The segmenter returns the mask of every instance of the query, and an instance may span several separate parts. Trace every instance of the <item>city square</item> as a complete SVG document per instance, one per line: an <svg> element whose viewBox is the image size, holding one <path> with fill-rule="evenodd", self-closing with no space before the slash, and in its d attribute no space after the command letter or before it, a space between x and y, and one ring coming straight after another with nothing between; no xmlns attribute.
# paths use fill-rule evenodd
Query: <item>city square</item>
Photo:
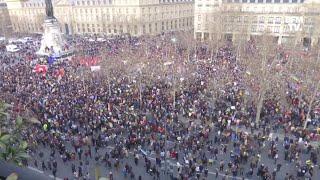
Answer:
<svg viewBox="0 0 320 180"><path fill-rule="evenodd" d="M303 0L239 0L172 0L140 1L136 0L74 1L33 0L29 1L0 1L1 9L0 90L0 177L4 179L64 179L154 180L184 180L243 179L284 180L320 179L320 166L317 160L320 150L320 92L320 29L320 2Z"/></svg>

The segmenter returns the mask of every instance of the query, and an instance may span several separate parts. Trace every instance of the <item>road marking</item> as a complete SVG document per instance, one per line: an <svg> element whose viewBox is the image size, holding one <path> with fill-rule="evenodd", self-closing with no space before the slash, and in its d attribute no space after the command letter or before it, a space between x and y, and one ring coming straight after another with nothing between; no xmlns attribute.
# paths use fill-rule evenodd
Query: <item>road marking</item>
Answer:
<svg viewBox="0 0 320 180"><path fill-rule="evenodd" d="M222 173L218 172L218 175L224 177L236 179L242 180L243 178L241 177L227 175ZM167 160L168 163L173 166L177 167L176 163L173 163L169 160ZM156 158L154 158L148 155L148 157L147 155L148 159L150 159L154 161L156 161ZM105 148L110 149L114 149L114 147L112 146L108 146ZM217 173L209 171L208 173L214 175ZM128 153L130 154L134 154L133 152L129 151ZM151 155L156 153L151 152ZM246 180L250 180L246 178L245 178L243 179Z"/></svg>
<svg viewBox="0 0 320 180"><path fill-rule="evenodd" d="M242 180L243 178L241 177L227 175L219 172L218 171L218 175L224 177L236 179ZM35 168L34 168L30 166L28 166L28 168L39 173L45 174L44 173L44 172ZM172 165L173 166L177 167L176 163L173 163L169 160L167 160L168 164ZM156 161L156 158L155 158L148 156L148 159L152 159L150 160ZM115 148L111 146L108 146L104 148L110 149L114 149ZM217 173L209 171L208 174L216 175L215 174ZM50 178L54 179L54 175L49 175ZM60 178L56 177L55 179L58 180L63 180ZM127 153L132 154L134 153L130 151ZM245 178L244 179L244 180L248 180L250 179ZM152 153L150 154L155 154L153 153Z"/></svg>
<svg viewBox="0 0 320 180"><path fill-rule="evenodd" d="M55 177L53 175L49 175L50 178L57 180L63 180L61 178Z"/></svg>
<svg viewBox="0 0 320 180"><path fill-rule="evenodd" d="M218 173L219 176L231 178L236 179L242 180L244 178L240 177L227 175L222 173ZM169 160L167 160L168 163L172 166L178 167L177 166L175 163L173 163ZM152 157L147 157L150 159L154 161L156 160L156 159ZM208 173L214 175L217 173L209 171ZM250 180L246 178L245 178L245 180Z"/></svg>
<svg viewBox="0 0 320 180"><path fill-rule="evenodd" d="M34 168L30 166L28 166L28 168L39 173L44 174L44 172L38 169Z"/></svg>
<svg viewBox="0 0 320 180"><path fill-rule="evenodd" d="M42 174L45 174L44 171L42 171L36 168L30 166L26 167L31 170L35 171ZM53 175L48 175L48 177L49 177L56 180L61 180L63 179L56 177L55 179Z"/></svg>

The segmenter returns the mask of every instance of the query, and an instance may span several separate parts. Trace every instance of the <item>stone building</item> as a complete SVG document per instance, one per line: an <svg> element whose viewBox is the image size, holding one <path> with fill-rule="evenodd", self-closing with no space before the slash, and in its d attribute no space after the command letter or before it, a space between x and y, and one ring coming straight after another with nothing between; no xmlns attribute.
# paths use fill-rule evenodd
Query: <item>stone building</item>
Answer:
<svg viewBox="0 0 320 180"><path fill-rule="evenodd" d="M125 34L129 34L137 36L144 35L155 35L163 32L178 31L188 31L193 29L194 4L194 0L53 0L54 13L60 24L62 32L69 34L102 34L106 35ZM8 8L12 23L14 32L38 33L42 32L42 24L45 17L45 5L44 0L8 0Z"/></svg>
<svg viewBox="0 0 320 180"><path fill-rule="evenodd" d="M7 36L11 34L12 30L11 22L10 20L9 13L8 11L6 2L4 0L0 0L0 36Z"/></svg>
<svg viewBox="0 0 320 180"><path fill-rule="evenodd" d="M218 33L222 34L227 38L233 39L246 38L248 39L254 36L258 37L263 34L272 35L279 44L292 41L297 37L301 37L300 40L306 45L311 44L313 45L319 43L320 11L320 0L195 0L195 23L194 34L197 39L207 40L213 37Z"/></svg>

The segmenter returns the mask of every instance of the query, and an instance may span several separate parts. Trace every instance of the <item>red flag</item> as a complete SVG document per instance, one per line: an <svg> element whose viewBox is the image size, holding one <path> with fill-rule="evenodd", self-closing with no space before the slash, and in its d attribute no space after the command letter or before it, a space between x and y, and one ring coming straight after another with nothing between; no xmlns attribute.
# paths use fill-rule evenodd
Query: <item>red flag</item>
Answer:
<svg viewBox="0 0 320 180"><path fill-rule="evenodd" d="M42 65L38 64L34 67L33 72L39 73L37 74L41 74L40 73L44 76L46 75L48 69L47 65Z"/></svg>
<svg viewBox="0 0 320 180"><path fill-rule="evenodd" d="M79 64L85 66L89 66L87 67L91 66L95 66L100 62L101 58L102 57L93 56L95 57L80 57L77 59L72 59L74 60L78 60Z"/></svg>
<svg viewBox="0 0 320 180"><path fill-rule="evenodd" d="M60 78L64 76L65 72L64 68L60 68L60 69L55 71L54 75L58 78Z"/></svg>

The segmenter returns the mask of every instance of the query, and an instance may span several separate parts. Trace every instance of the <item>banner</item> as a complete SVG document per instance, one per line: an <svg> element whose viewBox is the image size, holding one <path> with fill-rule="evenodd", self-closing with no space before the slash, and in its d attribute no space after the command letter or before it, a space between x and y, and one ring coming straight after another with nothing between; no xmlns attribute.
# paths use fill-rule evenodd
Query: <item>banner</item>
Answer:
<svg viewBox="0 0 320 180"><path fill-rule="evenodd" d="M102 66L92 66L90 67L92 72L100 71L101 67Z"/></svg>

